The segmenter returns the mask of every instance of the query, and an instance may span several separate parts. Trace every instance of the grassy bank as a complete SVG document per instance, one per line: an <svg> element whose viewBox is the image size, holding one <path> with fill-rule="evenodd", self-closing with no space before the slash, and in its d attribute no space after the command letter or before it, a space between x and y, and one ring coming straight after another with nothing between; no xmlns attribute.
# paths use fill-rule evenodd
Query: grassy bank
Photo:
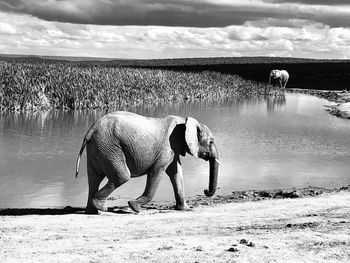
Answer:
<svg viewBox="0 0 350 263"><path fill-rule="evenodd" d="M126 106L163 100L204 99L210 100L225 97L248 98L265 94L270 92L270 86L243 79L239 76L210 71L194 72L187 72L157 69L120 67L108 65L76 64L53 61L35 62L1 61L0 66L0 110L29 110L59 108L84 109L99 108L111 108L122 109Z"/></svg>
<svg viewBox="0 0 350 263"><path fill-rule="evenodd" d="M91 65L115 67L132 67L156 69L181 71L186 72L196 72L211 71L225 74L238 75L245 79L267 83L269 74L272 69L285 69L289 72L290 76L287 86L289 88L316 89L323 90L344 90L349 89L350 77L349 66L350 68L350 60L306 59L301 58L279 57L220 57L198 58L164 59L151 59L147 60L137 59L84 58L80 57L54 57L30 56L0 55L0 60L16 62L44 62L53 61L63 63L70 63L80 65Z"/></svg>

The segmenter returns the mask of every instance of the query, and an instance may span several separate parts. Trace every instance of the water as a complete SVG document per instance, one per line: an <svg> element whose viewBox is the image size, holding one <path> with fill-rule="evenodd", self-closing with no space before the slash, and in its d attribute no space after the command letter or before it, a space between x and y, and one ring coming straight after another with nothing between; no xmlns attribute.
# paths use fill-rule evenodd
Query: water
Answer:
<svg viewBox="0 0 350 263"><path fill-rule="evenodd" d="M131 111L145 115L159 117L171 114L194 117L211 128L220 152L222 166L220 168L218 194L227 194L235 190L286 188L288 187L315 186L335 187L350 183L350 139L350 121L337 118L328 114L323 107L328 101L311 96L298 94L288 94L284 96L248 101L223 101L212 103L183 103L132 108ZM78 180L74 176L76 159L84 134L95 120L107 112L100 111L88 112L66 112L59 111L50 113L24 114L4 113L0 115L0 123L2 128L0 132L0 208L17 207L21 208L34 207L85 206L87 197L86 154L83 155ZM208 184L208 163L189 156L182 159L187 196L201 195ZM132 179L113 193L117 200L109 201L109 205L125 204L128 199L136 198L143 192L145 185L145 177ZM163 177L154 200L174 201L173 191L169 178Z"/></svg>

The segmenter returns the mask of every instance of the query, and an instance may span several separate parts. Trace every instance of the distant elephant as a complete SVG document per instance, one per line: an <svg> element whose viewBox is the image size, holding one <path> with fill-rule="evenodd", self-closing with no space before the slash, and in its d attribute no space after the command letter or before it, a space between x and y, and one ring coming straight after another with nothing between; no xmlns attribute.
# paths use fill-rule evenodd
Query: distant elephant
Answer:
<svg viewBox="0 0 350 263"><path fill-rule="evenodd" d="M80 159L86 145L87 148L87 167L89 191L87 204L85 212L89 214L97 214L98 210L106 211L105 202L109 195L117 188L133 177L137 177L147 174L147 180L145 189L142 195L136 199L128 202L129 207L137 213L140 209L140 205L150 202L154 196L162 175L167 174L170 178L174 190L176 202L175 210L188 210L190 206L186 205L182 168L179 156L187 153L209 161L209 190L203 191L208 196L213 196L217 188L218 168L218 153L212 133L206 125L200 123L195 119L191 117L184 118L177 116L170 115L163 118L151 118L128 112L118 111L106 115L97 120L85 135L76 163L76 178L78 174ZM101 182L107 176L108 181L105 186L98 190Z"/></svg>
<svg viewBox="0 0 350 263"><path fill-rule="evenodd" d="M269 77L269 84L271 84L271 80L278 80L280 88L283 89L287 88L286 87L287 81L288 83L289 76L288 72L285 70L280 70L274 69L276 70L271 70Z"/></svg>

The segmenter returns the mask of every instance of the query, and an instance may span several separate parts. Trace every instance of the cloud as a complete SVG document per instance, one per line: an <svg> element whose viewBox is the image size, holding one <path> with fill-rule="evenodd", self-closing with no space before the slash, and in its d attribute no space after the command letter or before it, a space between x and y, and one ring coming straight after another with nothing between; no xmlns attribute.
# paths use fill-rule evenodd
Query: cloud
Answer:
<svg viewBox="0 0 350 263"><path fill-rule="evenodd" d="M270 27L278 27L297 28L301 28L303 27L317 24L317 23L304 19L282 19L268 18L264 18L264 19L253 21L248 21L244 23L244 25L254 27L259 27L263 28ZM325 26L323 24L319 23L318 25L322 27L323 26Z"/></svg>
<svg viewBox="0 0 350 263"><path fill-rule="evenodd" d="M333 5L349 5L349 1L347 0L265 0L266 2L275 3L295 3L299 4L300 3L310 5L328 5L326 6Z"/></svg>
<svg viewBox="0 0 350 263"><path fill-rule="evenodd" d="M182 27L223 27L233 25L241 25L248 21L254 21L268 18L279 19L302 19L311 20L335 27L339 26L350 27L350 6L346 0L327 1L319 0L314 1L298 0L243 0L237 1L219 0L127 0L57 0L0 0L0 11L30 15L43 20L79 24L114 25L124 26L129 25L150 25Z"/></svg>
<svg viewBox="0 0 350 263"><path fill-rule="evenodd" d="M44 55L108 57L113 58L142 58L208 57L217 56L284 56L322 58L350 58L350 22L348 18L350 14L350 6L327 6L320 3L314 5L305 0L302 5L292 1L274 0L243 0L239 1L221 0L182 0L174 1L166 0L122 1L102 0L98 1L86 0L43 0L39 1L29 0L0 0L0 53L6 53Z"/></svg>
<svg viewBox="0 0 350 263"><path fill-rule="evenodd" d="M12 25L7 23L1 22L0 23L0 34L16 34L17 31L16 30Z"/></svg>
<svg viewBox="0 0 350 263"><path fill-rule="evenodd" d="M174 1L166 0L162 1L158 0L142 0L144 1L130 0L127 1L119 0L112 1L108 0L101 1L87 0L44 0L40 1L30 0L17 0L13 2L9 0L2 0L0 3L0 10L7 12L11 12L31 15L47 21L56 21L69 23L107 25L151 25L174 26L197 26L201 27L214 26L222 26L233 23L241 23L244 19L241 17L230 16L230 12L225 5L219 5L204 1L198 1L180 0Z"/></svg>
<svg viewBox="0 0 350 263"><path fill-rule="evenodd" d="M142 59L155 58L232 56L273 56L327 58L350 58L350 28L337 27L333 28L327 25L306 20L290 19L283 20L270 18L247 22L242 25L233 25L225 27L198 28L184 27L146 26L110 26L75 24L70 24L58 22L49 22L33 17L16 14L0 13L1 20L0 27L0 53L6 53L44 55L123 58L138 58Z"/></svg>

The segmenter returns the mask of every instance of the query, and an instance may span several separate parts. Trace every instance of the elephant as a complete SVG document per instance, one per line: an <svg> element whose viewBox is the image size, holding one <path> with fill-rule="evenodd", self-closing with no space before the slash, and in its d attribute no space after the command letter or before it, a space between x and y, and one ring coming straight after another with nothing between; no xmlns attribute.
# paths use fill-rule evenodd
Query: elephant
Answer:
<svg viewBox="0 0 350 263"><path fill-rule="evenodd" d="M287 81L288 83L289 76L288 72L285 70L281 70L273 69L275 70L271 70L269 77L269 84L271 84L271 80L278 80L281 89L285 89L286 87Z"/></svg>
<svg viewBox="0 0 350 263"><path fill-rule="evenodd" d="M219 156L212 132L206 125L200 123L193 117L184 118L179 116L169 115L163 118L152 118L125 111L117 111L105 115L98 119L90 128L84 137L76 163L76 178L78 175L81 156L85 147L87 153L88 197L85 213L90 214L97 214L101 211L107 211L105 203L109 195L117 188L132 178L147 175L145 190L141 196L128 202L129 207L136 213L140 212L140 206L150 202L154 196L162 175L167 174L170 178L174 191L176 204L175 210L190 210L186 202L182 168L180 157L188 154L209 161L209 188L204 191L205 195L209 197L214 195L217 187L219 164ZM99 184L107 176L108 182L99 191Z"/></svg>

